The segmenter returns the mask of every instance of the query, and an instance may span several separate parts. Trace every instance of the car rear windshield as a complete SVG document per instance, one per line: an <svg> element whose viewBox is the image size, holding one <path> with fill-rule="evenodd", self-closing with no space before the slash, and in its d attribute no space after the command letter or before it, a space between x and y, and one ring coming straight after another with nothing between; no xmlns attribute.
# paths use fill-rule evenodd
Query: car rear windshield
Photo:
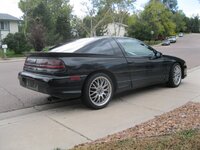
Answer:
<svg viewBox="0 0 200 150"><path fill-rule="evenodd" d="M66 44L60 46L52 49L50 52L54 52L67 53L74 53L78 50L91 43L99 39L97 38L85 38L77 40L76 40L72 42L70 42Z"/></svg>

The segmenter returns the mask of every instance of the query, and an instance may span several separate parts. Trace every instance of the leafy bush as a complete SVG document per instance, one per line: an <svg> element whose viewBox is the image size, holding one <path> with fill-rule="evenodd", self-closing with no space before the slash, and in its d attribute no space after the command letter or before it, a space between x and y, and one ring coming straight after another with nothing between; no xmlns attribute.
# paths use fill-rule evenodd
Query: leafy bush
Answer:
<svg viewBox="0 0 200 150"><path fill-rule="evenodd" d="M144 41L145 44L150 45L156 45L162 43L162 41L158 41L160 40L156 41Z"/></svg>
<svg viewBox="0 0 200 150"><path fill-rule="evenodd" d="M5 39L3 41L4 44L7 44L9 49L14 51L16 55L17 54L21 54L26 51L30 51L31 47L23 33L17 33L13 34L9 33Z"/></svg>

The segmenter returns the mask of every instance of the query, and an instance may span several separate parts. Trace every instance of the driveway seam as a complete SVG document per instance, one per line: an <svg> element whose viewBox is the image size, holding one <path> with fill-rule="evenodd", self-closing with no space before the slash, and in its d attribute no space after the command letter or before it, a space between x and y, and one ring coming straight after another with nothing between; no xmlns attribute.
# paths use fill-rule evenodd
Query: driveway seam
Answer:
<svg viewBox="0 0 200 150"><path fill-rule="evenodd" d="M45 116L57 124L60 125L65 128L75 133L89 141L92 142L93 140L79 132L73 129L58 121L48 116Z"/></svg>

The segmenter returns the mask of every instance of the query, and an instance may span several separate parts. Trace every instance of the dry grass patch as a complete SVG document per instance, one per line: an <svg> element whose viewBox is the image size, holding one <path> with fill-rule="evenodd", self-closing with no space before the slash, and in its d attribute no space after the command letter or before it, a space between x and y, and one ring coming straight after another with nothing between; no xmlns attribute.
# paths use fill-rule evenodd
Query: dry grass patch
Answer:
<svg viewBox="0 0 200 150"><path fill-rule="evenodd" d="M165 149L184 150L200 150L200 103L189 102L185 105L170 112L164 114L160 116L157 116L153 119L129 129L123 131L106 137L95 141L94 142L82 144L73 148L78 150L93 149L114 149L112 150L119 149L139 149L144 150L142 149L152 150L156 149L161 150Z"/></svg>

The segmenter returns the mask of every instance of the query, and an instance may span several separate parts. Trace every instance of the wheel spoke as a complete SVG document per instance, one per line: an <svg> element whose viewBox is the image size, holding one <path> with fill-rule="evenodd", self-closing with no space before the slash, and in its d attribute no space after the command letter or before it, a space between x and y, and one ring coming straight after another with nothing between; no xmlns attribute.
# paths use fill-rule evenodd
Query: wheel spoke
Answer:
<svg viewBox="0 0 200 150"><path fill-rule="evenodd" d="M98 106L101 106L105 104L109 101L112 94L111 92L112 90L112 86L110 82L106 77L102 76L95 78L90 85L89 90L89 96L91 100L92 103Z"/></svg>

